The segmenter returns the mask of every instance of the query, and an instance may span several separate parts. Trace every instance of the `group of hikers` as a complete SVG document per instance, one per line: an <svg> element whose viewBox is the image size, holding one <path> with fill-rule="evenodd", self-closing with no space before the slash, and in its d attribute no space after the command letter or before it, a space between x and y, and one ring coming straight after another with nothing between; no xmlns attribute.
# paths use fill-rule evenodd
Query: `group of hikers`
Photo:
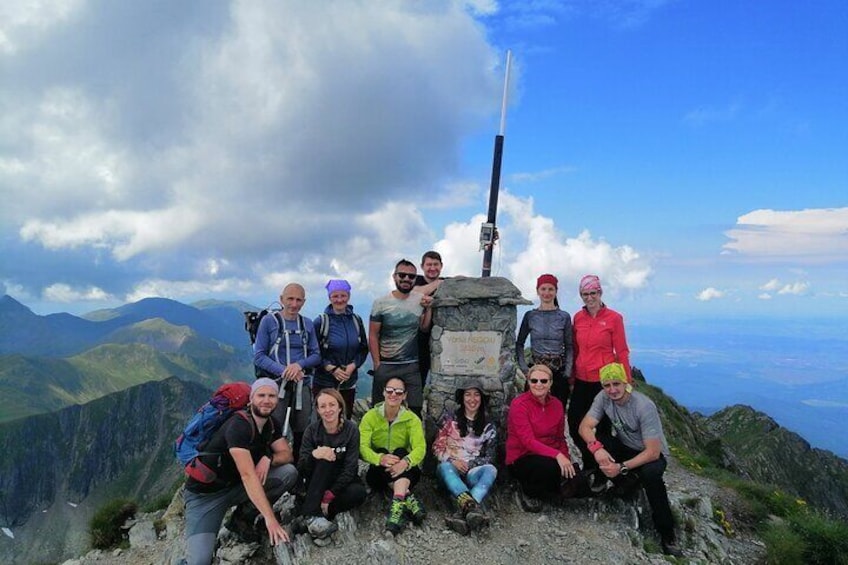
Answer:
<svg viewBox="0 0 848 565"><path fill-rule="evenodd" d="M330 305L313 321L299 314L306 299L302 285L289 283L280 294L281 310L261 318L253 347L257 379L251 384L248 408L231 416L213 434L198 459L216 468L215 481L206 483L189 476L185 486L187 564L211 564L218 531L229 508L236 505L227 526L246 537L259 535L262 520L271 544L289 542L289 532L282 527L272 505L285 492L297 492L301 507L290 529L322 541L336 531L335 515L363 504L368 494L358 474L360 459L368 464L365 481L373 493L383 493L390 502L384 529L397 536L409 522L421 524L427 512L415 492L428 448L421 418L429 363L429 336L433 295L441 284L442 258L430 250L421 258L422 276L414 263L402 258L393 271L394 290L374 301L367 327L349 304L352 287L346 280L332 279L326 285ZM590 274L581 279L578 290L584 306L573 318L557 305L558 278L548 273L537 278L538 307L523 316L516 341L517 362L526 378L526 390L511 401L506 422L506 469L517 484L517 494L522 510L539 513L543 502L608 493L630 496L644 488L665 553L682 556L675 539L673 519L663 478L668 449L655 404L633 388L622 316L604 305L599 277ZM431 446L438 483L449 494L456 511L445 519L450 528L463 534L486 527L491 519L484 503L498 476L496 424L487 413L488 396L482 384L474 382L455 391L455 410L444 410ZM372 406L357 423L351 419L359 370L370 353L373 365ZM571 459L565 429L581 453L582 467ZM528 362L524 348L529 337L531 358Z"/></svg>

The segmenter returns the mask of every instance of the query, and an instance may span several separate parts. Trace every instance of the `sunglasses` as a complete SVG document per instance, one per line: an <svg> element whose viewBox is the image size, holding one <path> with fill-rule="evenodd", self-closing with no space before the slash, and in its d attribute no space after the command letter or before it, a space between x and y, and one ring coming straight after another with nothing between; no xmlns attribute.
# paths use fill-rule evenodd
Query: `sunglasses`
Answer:
<svg viewBox="0 0 848 565"><path fill-rule="evenodd" d="M585 298L589 297L593 297L598 295L598 291L591 291L589 292L581 293L581 297Z"/></svg>
<svg viewBox="0 0 848 565"><path fill-rule="evenodd" d="M416 278L416 274L396 272L395 275L400 279L404 279L413 280Z"/></svg>
<svg viewBox="0 0 848 565"><path fill-rule="evenodd" d="M548 379L530 378L529 381L532 384L547 384L551 381Z"/></svg>
<svg viewBox="0 0 848 565"><path fill-rule="evenodd" d="M383 392L387 395L397 395L399 396L405 394L405 389L394 388L390 387L386 387Z"/></svg>

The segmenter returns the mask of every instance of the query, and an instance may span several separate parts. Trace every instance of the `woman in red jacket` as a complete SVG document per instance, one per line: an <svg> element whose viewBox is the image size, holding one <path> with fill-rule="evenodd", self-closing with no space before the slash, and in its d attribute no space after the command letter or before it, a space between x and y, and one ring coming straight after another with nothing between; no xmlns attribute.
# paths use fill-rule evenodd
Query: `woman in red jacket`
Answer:
<svg viewBox="0 0 848 565"><path fill-rule="evenodd" d="M571 462L565 435L564 409L561 402L551 394L553 375L551 369L544 365L538 364L530 367L527 377L530 390L515 397L510 405L507 422L506 461L511 476L519 482L519 501L522 508L529 512L540 512L542 499L554 500L573 497L576 493L579 468Z"/></svg>
<svg viewBox="0 0 848 565"><path fill-rule="evenodd" d="M573 316L574 359L574 385L568 410L568 422L570 435L581 454L586 470L597 467L594 458L589 452L578 432L580 423L588 411L596 395L602 391L599 375L600 368L610 363L617 362L624 366L628 381L632 381L629 359L629 349L627 345L622 316L605 305L602 299L603 293L599 278L595 275L586 275L580 281L579 292L585 306ZM602 431L609 432L609 421L604 419Z"/></svg>

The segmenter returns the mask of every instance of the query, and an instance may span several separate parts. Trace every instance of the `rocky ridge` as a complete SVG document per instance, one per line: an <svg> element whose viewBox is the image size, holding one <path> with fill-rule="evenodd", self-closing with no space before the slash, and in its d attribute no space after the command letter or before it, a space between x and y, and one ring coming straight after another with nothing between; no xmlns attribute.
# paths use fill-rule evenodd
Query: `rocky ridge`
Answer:
<svg viewBox="0 0 848 565"><path fill-rule="evenodd" d="M658 548L645 498L629 501L607 498L572 500L562 506L546 505L540 514L522 512L509 484L499 484L489 501L490 528L470 536L462 536L445 527L443 518L450 513L446 500L435 490L432 479L425 479L416 490L427 506L429 515L422 527L410 526L396 538L382 532L387 502L380 496L372 494L361 508L338 517L339 529L325 547L316 545L307 533L295 536L290 544L273 548L260 544L243 544L222 526L216 560L217 564L253 563L258 565L322 563L371 564L441 564L447 561L504 564L523 563L668 563ZM716 517L716 510L721 508L723 516L733 521L738 503L733 493L672 463L666 475L673 509L677 517L680 541L689 561L708 563L755 563L763 560L765 551L763 544L745 530L729 532ZM182 503L180 492L164 513L138 517L129 529L130 548L107 552L93 551L80 558L67 561L62 565L90 565L108 563L118 565L177 565L184 554ZM290 516L292 500L286 496L278 506L285 520Z"/></svg>

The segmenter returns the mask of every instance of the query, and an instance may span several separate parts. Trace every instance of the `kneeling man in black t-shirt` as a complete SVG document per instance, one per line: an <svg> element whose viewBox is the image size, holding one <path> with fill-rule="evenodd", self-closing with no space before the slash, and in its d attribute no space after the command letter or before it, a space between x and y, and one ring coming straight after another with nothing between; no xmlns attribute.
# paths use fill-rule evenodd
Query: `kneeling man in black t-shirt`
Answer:
<svg viewBox="0 0 848 565"><path fill-rule="evenodd" d="M212 560L217 534L227 510L234 505L239 505L234 514L242 523L253 524L258 515L262 516L272 545L290 541L287 533L272 510L272 503L296 484L298 473L293 464L292 448L283 436L281 426L270 417L278 401L278 387L275 381L261 377L252 384L248 410L236 412L215 432L204 447L201 462L210 469L211 482L202 483L192 478L187 479L185 490L187 557L188 565L209 565Z"/></svg>

